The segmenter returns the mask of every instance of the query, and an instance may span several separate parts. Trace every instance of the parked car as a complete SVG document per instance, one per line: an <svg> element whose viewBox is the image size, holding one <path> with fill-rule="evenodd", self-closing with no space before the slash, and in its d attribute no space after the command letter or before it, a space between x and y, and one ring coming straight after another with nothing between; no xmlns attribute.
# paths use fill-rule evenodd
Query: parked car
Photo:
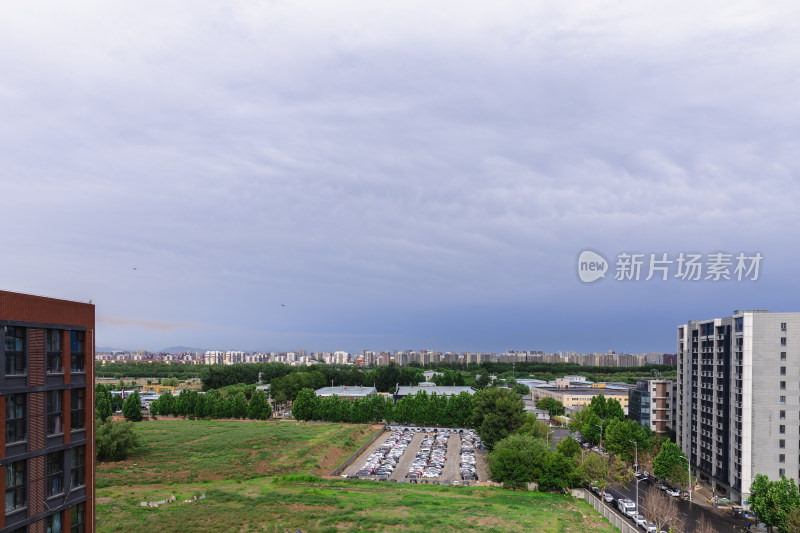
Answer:
<svg viewBox="0 0 800 533"><path fill-rule="evenodd" d="M637 526L644 527L646 527L647 523L647 522L645 518L642 514L636 514L636 515L632 517Z"/></svg>
<svg viewBox="0 0 800 533"><path fill-rule="evenodd" d="M605 502L610 504L613 503L614 499L612 495L609 493L607 491L604 495L604 498Z"/></svg>
<svg viewBox="0 0 800 533"><path fill-rule="evenodd" d="M664 492L669 495L675 497L679 497L680 495L680 491L677 489L668 489Z"/></svg>

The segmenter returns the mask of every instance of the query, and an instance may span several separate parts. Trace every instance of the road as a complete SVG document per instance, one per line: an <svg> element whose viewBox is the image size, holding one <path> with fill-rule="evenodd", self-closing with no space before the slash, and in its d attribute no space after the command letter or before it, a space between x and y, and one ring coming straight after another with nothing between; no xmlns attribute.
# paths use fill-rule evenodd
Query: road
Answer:
<svg viewBox="0 0 800 533"><path fill-rule="evenodd" d="M718 533L738 533L746 529L746 521L722 517L698 504L691 503L682 499L677 499L678 508L685 523L684 532L689 533L694 531L697 523L704 514ZM635 482L629 482L626 487L610 487L606 489L615 499L623 497L636 501ZM645 514L645 508L642 504L649 490L661 490L656 486L652 486L644 482L639 482L639 493L640 513Z"/></svg>

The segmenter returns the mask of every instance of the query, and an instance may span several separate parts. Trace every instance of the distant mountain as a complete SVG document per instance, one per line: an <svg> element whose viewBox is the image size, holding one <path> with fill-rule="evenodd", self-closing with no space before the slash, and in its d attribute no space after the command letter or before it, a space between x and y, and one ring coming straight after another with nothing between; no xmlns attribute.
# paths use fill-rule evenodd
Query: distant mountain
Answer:
<svg viewBox="0 0 800 533"><path fill-rule="evenodd" d="M130 351L126 349L108 347L96 346L95 349L96 352L111 352L126 351Z"/></svg>
<svg viewBox="0 0 800 533"><path fill-rule="evenodd" d="M189 347L185 346L173 346L175 347L170 347L162 349L157 352L177 353L188 352L205 352L207 349Z"/></svg>

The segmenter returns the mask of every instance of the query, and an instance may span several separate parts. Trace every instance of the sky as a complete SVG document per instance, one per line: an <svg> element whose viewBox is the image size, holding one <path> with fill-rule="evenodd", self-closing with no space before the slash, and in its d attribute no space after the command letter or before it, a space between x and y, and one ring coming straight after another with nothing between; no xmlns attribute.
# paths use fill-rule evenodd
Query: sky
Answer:
<svg viewBox="0 0 800 533"><path fill-rule="evenodd" d="M156 350L175 345L252 351L397 349L675 352L676 326L689 320L730 316L735 308L798 312L799 147L800 5L795 2L439 1L186 1L3 3L0 8L0 180L5 227L0 289L95 303L98 346ZM651 254L762 254L757 280L689 280L679 278L614 280L620 252ZM606 277L587 284L578 279L578 254L589 248L609 262Z"/></svg>

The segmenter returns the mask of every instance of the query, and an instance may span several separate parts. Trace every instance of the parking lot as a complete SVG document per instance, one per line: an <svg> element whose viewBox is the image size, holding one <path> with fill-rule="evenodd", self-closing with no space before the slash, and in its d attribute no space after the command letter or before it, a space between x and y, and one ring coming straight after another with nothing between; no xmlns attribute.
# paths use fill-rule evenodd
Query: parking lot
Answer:
<svg viewBox="0 0 800 533"><path fill-rule="evenodd" d="M422 428L410 426L391 427L343 472L345 476L367 479L383 479L401 482L447 484L483 484L488 478L484 450L477 435L473 430L446 428Z"/></svg>

